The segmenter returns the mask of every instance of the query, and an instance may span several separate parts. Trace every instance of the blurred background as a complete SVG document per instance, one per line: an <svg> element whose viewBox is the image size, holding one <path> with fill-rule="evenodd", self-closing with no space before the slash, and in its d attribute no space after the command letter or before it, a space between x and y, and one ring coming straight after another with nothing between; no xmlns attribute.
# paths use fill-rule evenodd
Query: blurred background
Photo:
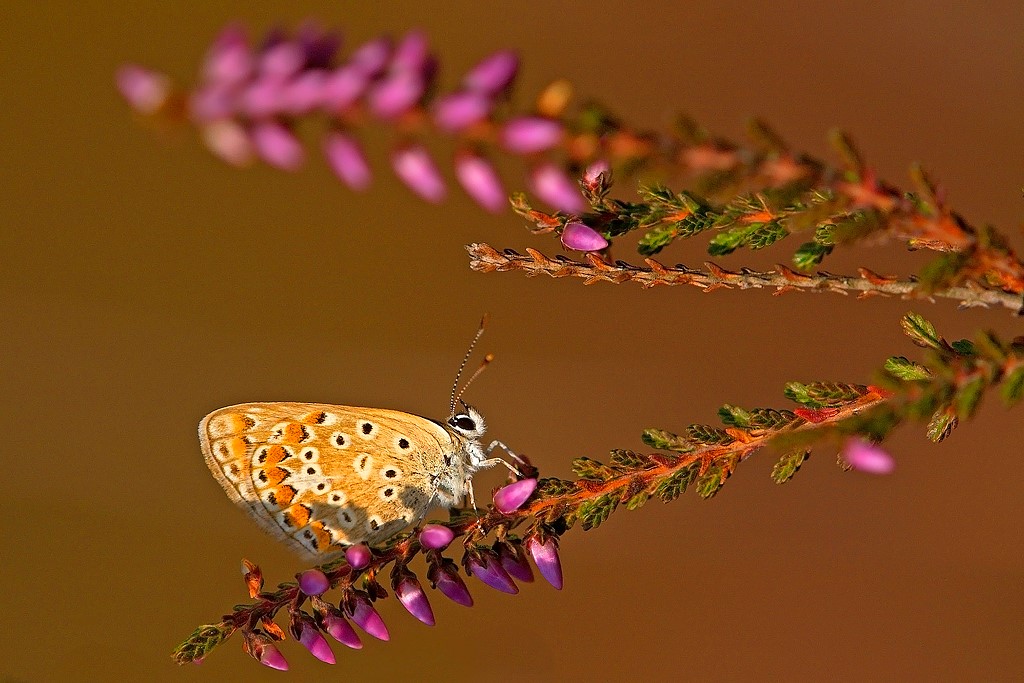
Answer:
<svg viewBox="0 0 1024 683"><path fill-rule="evenodd" d="M416 680L1018 680L1024 661L1022 416L989 399L978 417L938 447L926 441L923 426L903 428L887 444L899 467L886 479L840 471L830 450L818 450L789 485L770 482L771 453L750 458L711 502L688 493L673 504L619 512L597 531L563 537L564 591L537 582L513 598L470 582L478 606L466 610L430 592L439 625L426 629L390 599L380 605L393 639L354 652L337 645L333 670L287 642L290 675L269 671L242 654L237 636L198 666L176 667L169 653L197 624L215 620L246 595L238 567L243 556L259 563L272 586L303 567L232 505L206 470L195 434L199 418L216 407L246 401L292 400L386 407L443 418L453 373L483 311L493 316L481 347L498 358L468 396L488 418L491 434L531 457L544 474L567 477L572 457L605 458L609 448L641 448L641 429L715 421L719 404L783 407L786 380L868 381L888 355L917 353L899 332L899 316L916 309L954 339L986 326L1013 337L1022 326L1004 310L956 311L953 304L672 288L654 289L470 272L462 245L472 241L558 253L554 240L530 237L517 216L488 216L454 187L440 207L417 201L386 169L390 131L376 126L368 137L376 181L365 195L345 190L314 152L304 171L232 170L205 152L192 129L156 130L138 123L113 88L113 72L125 60L149 65L190 84L208 43L225 23L239 19L256 32L313 18L342 30L348 47L377 35L424 28L441 60L443 88L494 48L516 47L524 60L516 96L523 109L552 78L568 77L581 97L597 97L639 127L665 126L675 111L687 111L715 132L738 138L748 115L762 115L799 150L826 157L826 130L849 129L881 176L905 187L909 163L920 160L947 188L951 203L975 224L995 223L1022 249L1024 9L1019 3L612 3L394 3L266 2L4 3L2 221L4 480L0 508L6 634L0 681L363 679ZM896 247L839 250L824 266L845 274L860 266L907 276L924 261ZM741 250L722 265L762 267L787 258L796 242L754 255ZM672 247L662 260L697 265L707 258L701 240ZM512 159L501 166L510 189L523 189L521 166ZM477 490L490 490L503 476L483 474Z"/></svg>

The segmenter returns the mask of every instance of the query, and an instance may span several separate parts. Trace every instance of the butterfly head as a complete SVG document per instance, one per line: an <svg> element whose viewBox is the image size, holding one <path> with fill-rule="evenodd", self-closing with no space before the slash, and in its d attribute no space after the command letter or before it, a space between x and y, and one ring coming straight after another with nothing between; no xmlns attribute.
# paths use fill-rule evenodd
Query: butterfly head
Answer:
<svg viewBox="0 0 1024 683"><path fill-rule="evenodd" d="M461 401L462 410L453 413L448 420L448 425L456 432L471 442L476 441L486 432L486 424L482 415L473 407Z"/></svg>

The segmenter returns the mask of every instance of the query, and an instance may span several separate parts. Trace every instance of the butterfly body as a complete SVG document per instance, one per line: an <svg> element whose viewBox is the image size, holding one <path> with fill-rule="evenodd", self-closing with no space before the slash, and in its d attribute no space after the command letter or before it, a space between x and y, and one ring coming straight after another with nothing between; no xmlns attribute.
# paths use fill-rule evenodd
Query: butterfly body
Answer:
<svg viewBox="0 0 1024 683"><path fill-rule="evenodd" d="M231 499L251 515L264 530L307 558L324 559L355 543L377 544L408 525L419 522L433 504L460 505L467 494L472 497L471 478L475 471L502 461L486 457L495 444L486 448L478 441L486 429L481 415L469 406L443 423L401 411L310 403L275 402L241 404L222 408L207 415L199 425L200 442L208 467Z"/></svg>

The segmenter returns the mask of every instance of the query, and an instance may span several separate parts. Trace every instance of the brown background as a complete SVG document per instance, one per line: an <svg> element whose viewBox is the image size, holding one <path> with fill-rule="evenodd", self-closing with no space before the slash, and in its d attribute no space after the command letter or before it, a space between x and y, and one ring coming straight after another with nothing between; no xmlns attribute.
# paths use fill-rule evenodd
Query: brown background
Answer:
<svg viewBox="0 0 1024 683"><path fill-rule="evenodd" d="M764 115L800 149L826 155L825 132L835 124L849 129L884 177L905 184L908 163L919 159L944 182L955 205L976 223L992 222L1008 231L1021 249L1023 10L1019 2L977 3L973 9L925 1L874 9L839 3L394 3L383 7L332 2L196 3L53 3L39 8L8 2L0 10L5 45L2 89L3 407L5 434L0 522L4 533L2 680L284 680L243 656L236 638L198 667L176 668L168 653L191 629L244 599L238 558L257 560L273 583L301 567L229 503L202 463L195 434L198 419L215 407L248 400L304 400L387 407L442 417L452 373L483 310L494 316L483 346L499 360L470 393L498 437L533 458L547 474L567 476L571 458L639 444L641 429L714 421L718 404L785 405L780 388L789 379L866 381L887 355L916 353L898 331L898 316L913 307L954 337L986 325L1012 336L1022 329L1004 310L956 312L953 305L816 296L599 286L468 271L462 244L478 240L519 248L540 244L514 216L488 217L457 192L441 209L418 202L386 172L387 130L370 134L378 182L365 196L343 190L316 156L302 173L229 169L204 152L190 131L158 132L137 124L112 89L112 74L121 61L138 60L188 81L210 37L231 18L261 29L311 16L344 29L352 42L424 26L443 59L443 84L495 47L517 47L525 60L519 95L524 104L549 78L565 76L639 125L658 126L683 108L714 130L735 137L749 114ZM513 598L473 584L478 606L468 611L432 594L439 626L422 628L391 599L381 606L394 638L353 653L339 646L334 670L285 643L296 680L680 680L1011 680L1023 665L1021 416L989 400L978 418L936 448L918 427L902 429L887 445L900 461L896 475L881 479L840 471L826 447L784 488L771 483L769 453L746 462L718 497L619 512L601 529L564 538L565 591L536 583ZM863 249L839 253L827 266L840 273L861 265L906 275L923 261L898 249ZM795 243L761 254L740 253L723 264L762 266L784 259ZM674 247L665 260L698 264L707 257L698 243ZM485 492L501 478L490 472L478 484Z"/></svg>

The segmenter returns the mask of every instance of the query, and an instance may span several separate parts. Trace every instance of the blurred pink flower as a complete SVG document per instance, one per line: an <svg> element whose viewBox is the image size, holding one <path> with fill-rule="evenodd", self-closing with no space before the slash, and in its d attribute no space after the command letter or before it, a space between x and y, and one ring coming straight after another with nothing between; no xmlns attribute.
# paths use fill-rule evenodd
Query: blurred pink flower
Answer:
<svg viewBox="0 0 1024 683"><path fill-rule="evenodd" d="M392 166L397 176L415 193L428 202L437 203L443 201L446 195L446 190L443 179L439 170L423 146L416 144L401 147L392 153Z"/></svg>
<svg viewBox="0 0 1024 683"><path fill-rule="evenodd" d="M841 457L854 469L871 474L884 475L891 474L895 468L895 462L891 455L877 445L856 437L846 440Z"/></svg>

